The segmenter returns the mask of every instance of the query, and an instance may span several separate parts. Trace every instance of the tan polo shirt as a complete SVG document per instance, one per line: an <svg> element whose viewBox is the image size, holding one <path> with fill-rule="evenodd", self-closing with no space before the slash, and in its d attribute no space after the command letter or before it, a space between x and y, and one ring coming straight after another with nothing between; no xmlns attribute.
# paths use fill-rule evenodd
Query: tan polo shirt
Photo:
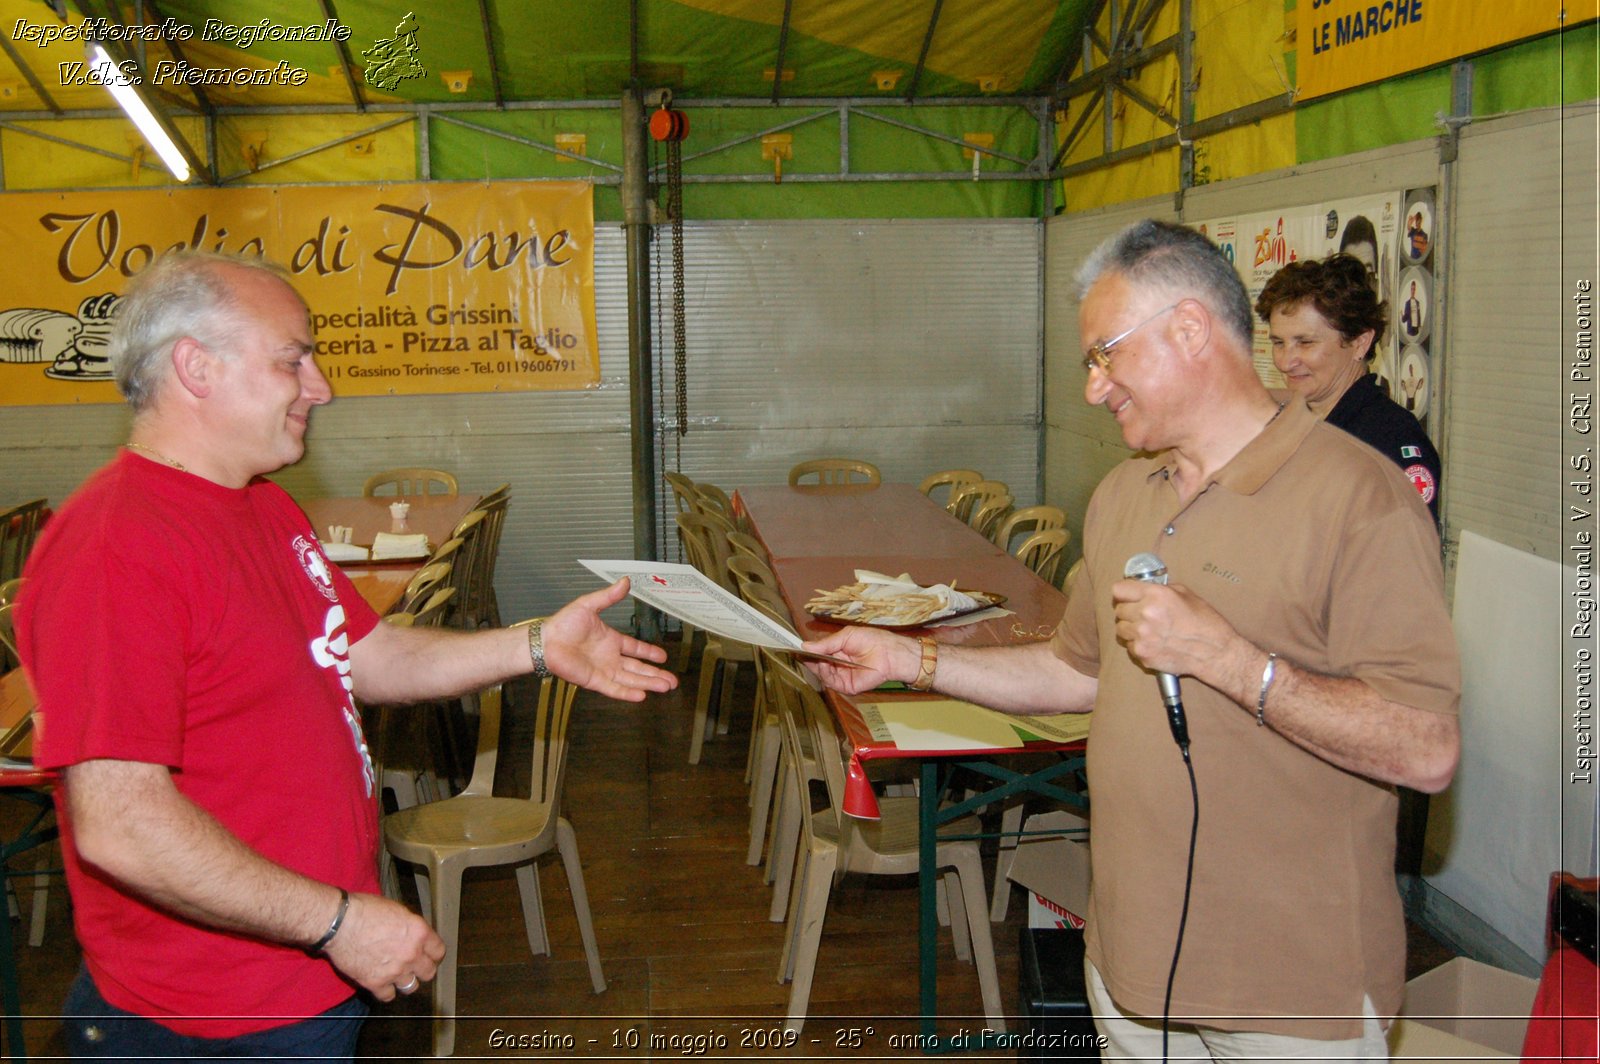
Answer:
<svg viewBox="0 0 1600 1064"><path fill-rule="evenodd" d="M1179 505L1167 456L1129 459L1104 478L1086 511L1085 560L1053 644L1056 654L1100 683L1088 753L1094 875L1087 950L1120 1008L1159 1018L1179 920L1191 816L1190 786L1152 675L1139 668L1115 639L1110 588L1132 554L1152 550L1166 562L1171 578L1206 599L1251 643L1315 672L1359 678L1386 698L1431 712L1455 714L1459 703L1459 661L1447 611L1435 527L1415 488L1389 460L1343 432L1324 425L1296 398L1186 506ZM1200 807L1193 894L1172 1003L1172 1015L1222 1029L1276 1032L1312 1038L1357 1037L1365 993L1382 1017L1395 1015L1402 996L1405 942L1402 911L1393 874L1397 801L1394 789L1336 768L1256 723L1253 712L1191 677L1182 679Z"/></svg>

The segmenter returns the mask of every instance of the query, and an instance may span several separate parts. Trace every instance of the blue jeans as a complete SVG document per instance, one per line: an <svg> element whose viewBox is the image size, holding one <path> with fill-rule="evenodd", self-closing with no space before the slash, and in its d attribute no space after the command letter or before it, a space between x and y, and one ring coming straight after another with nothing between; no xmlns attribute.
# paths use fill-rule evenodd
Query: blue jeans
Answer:
<svg viewBox="0 0 1600 1064"><path fill-rule="evenodd" d="M370 1009L357 995L315 1017L245 1035L218 1039L181 1035L150 1019L121 1010L105 1001L85 969L81 967L63 1006L64 1029L69 1053L74 1059L149 1059L178 1061L215 1058L242 1057L275 1060L352 1060L361 1026Z"/></svg>

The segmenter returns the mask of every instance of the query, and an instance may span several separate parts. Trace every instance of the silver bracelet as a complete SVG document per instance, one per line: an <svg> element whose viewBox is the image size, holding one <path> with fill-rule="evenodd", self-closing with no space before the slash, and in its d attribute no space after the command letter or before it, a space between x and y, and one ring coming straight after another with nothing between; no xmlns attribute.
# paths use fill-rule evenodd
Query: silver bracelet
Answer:
<svg viewBox="0 0 1600 1064"><path fill-rule="evenodd" d="M532 621L527 625L529 652L533 668L531 673L536 677L544 677L550 675L550 671L546 663L542 632L543 617Z"/></svg>
<svg viewBox="0 0 1600 1064"><path fill-rule="evenodd" d="M1269 651L1269 656L1263 671L1258 696L1256 710L1256 719L1258 726L1266 726L1264 712L1269 690L1274 680L1278 655Z"/></svg>
<svg viewBox="0 0 1600 1064"><path fill-rule="evenodd" d="M341 928L349 907L350 899L348 891L340 887L340 902L336 912L327 930L319 940L308 948L307 952L320 955L335 937Z"/></svg>

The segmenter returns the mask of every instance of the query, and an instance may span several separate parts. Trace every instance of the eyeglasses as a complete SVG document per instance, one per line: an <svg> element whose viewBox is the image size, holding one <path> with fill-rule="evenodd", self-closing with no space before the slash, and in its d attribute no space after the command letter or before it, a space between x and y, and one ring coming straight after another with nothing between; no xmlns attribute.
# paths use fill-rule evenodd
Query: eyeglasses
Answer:
<svg viewBox="0 0 1600 1064"><path fill-rule="evenodd" d="M1114 348L1135 332L1154 321L1162 315L1175 309L1180 304L1174 303L1156 312L1115 337L1105 342L1091 346L1087 351L1082 363L1086 373L1098 368L1104 373L1109 373L1112 363L1112 353Z"/></svg>

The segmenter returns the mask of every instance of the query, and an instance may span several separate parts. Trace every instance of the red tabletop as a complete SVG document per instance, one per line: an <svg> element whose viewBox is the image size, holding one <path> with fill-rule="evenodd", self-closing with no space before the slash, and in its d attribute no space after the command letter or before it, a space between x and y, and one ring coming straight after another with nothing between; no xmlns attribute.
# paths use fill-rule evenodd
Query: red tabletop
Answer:
<svg viewBox="0 0 1600 1064"><path fill-rule="evenodd" d="M923 585L954 581L957 586L1003 594L1014 615L965 626L915 629L912 634L932 634L941 643L981 646L1010 644L1039 639L1055 625L1065 608L1065 595L908 484L740 488L734 501L771 554L781 590L800 636L811 640L839 629L839 625L812 617L803 606L817 591L852 583L857 567L893 575L906 572ZM1079 749L1082 743L1028 742L1011 750L937 751L903 749L887 738L874 737L854 698L830 691L826 694L849 750L844 812L863 819L877 819L877 801L862 763L877 759L972 755L990 757L1025 751ZM872 693L871 700L938 698L918 692Z"/></svg>
<svg viewBox="0 0 1600 1064"><path fill-rule="evenodd" d="M739 489L737 503L774 560L804 557L839 557L855 555L897 555L907 559L966 558L986 555L1006 557L1003 551L909 484L852 485L760 486Z"/></svg>

